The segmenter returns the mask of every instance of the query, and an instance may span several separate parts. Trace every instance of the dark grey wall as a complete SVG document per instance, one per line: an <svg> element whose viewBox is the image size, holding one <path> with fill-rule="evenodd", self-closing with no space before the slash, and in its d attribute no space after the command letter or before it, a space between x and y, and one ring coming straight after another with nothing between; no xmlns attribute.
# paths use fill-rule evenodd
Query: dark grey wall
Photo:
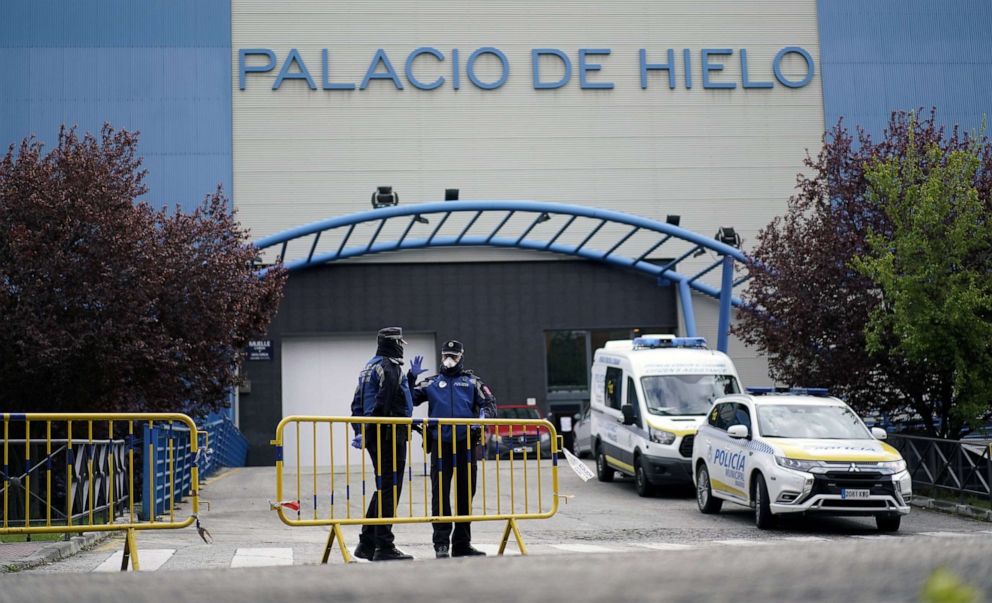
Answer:
<svg viewBox="0 0 992 603"><path fill-rule="evenodd" d="M546 400L545 331L553 329L600 329L638 326L675 327L678 319L673 287L661 287L643 275L585 261L329 265L292 274L288 281L282 305L270 328L274 354L272 362L246 362L245 369L252 393L240 397L240 426L250 443L249 464L269 464L275 461L269 442L281 417L281 340L283 336L326 333L373 332L384 326L400 325L406 330L436 332L438 342L453 338L465 343L467 367L474 369L491 385L500 404L524 404L527 397L535 397L543 408Z"/></svg>

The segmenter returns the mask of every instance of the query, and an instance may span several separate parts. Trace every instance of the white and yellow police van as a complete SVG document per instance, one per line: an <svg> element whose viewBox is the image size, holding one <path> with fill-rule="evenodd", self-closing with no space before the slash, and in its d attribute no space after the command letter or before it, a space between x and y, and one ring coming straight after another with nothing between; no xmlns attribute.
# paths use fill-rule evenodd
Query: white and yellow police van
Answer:
<svg viewBox="0 0 992 603"><path fill-rule="evenodd" d="M852 409L839 399L814 394L826 392L805 391L805 396L795 392L783 394L765 391L762 395L734 395L718 399L696 435L692 455L698 507L702 513L717 513L725 501L751 506L755 511L756 526L761 529L774 528L775 515L803 513L874 517L879 531L890 532L898 530L902 516L910 513L911 479L899 451L884 443L885 431L878 428L869 429Z"/></svg>
<svg viewBox="0 0 992 603"><path fill-rule="evenodd" d="M612 482L616 471L633 476L638 494L647 497L657 485L690 484L692 480L691 456L694 434L716 399L722 396L740 392L739 377L731 359L725 354L707 348L705 339L698 337L680 338L669 335L646 335L632 340L610 341L596 351L592 368L591 413L591 437L599 481Z"/></svg>

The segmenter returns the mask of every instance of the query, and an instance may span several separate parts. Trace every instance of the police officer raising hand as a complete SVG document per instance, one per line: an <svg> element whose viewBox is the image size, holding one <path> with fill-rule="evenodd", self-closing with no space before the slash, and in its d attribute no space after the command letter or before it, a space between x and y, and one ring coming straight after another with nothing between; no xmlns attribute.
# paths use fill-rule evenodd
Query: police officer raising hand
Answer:
<svg viewBox="0 0 992 603"><path fill-rule="evenodd" d="M414 405L428 403L429 418L494 418L496 414L496 400L490 388L470 370L463 368L464 347L459 341L449 340L442 345L440 374L429 377L420 384L415 386L416 376L424 372L416 357L408 374ZM469 515L477 481L476 445L465 439L473 436L467 426L444 425L441 429L441 441L444 447L443 451L432 450L432 515L437 516L451 516L451 481L456 481L457 516ZM471 528L469 522L449 523L437 522L433 524L433 542L437 558L486 555L471 546ZM425 435L429 444L436 448L438 433L435 425ZM453 441L456 452L449 452Z"/></svg>

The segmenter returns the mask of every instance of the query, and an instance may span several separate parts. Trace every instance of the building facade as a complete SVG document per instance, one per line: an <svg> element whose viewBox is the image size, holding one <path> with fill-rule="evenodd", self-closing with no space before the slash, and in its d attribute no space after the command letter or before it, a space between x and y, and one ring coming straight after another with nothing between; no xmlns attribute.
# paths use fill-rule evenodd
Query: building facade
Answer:
<svg viewBox="0 0 992 603"><path fill-rule="evenodd" d="M734 226L747 250L763 226L783 212L807 151L815 153L825 130L841 119L880 134L891 111L935 106L945 122L977 129L987 111L992 85L984 75L992 59L984 41L992 16L988 3L962 0L952 8L934 0L855 2L851 0L557 1L360 1L159 0L137 4L123 0L45 0L4 4L0 30L0 140L11 144L31 134L52 145L61 123L96 132L103 123L140 131L151 203L191 208L220 185L231 197L239 219L258 238L321 219L370 209L369 198L376 186L392 186L402 204L442 200L446 189L459 189L460 199L530 199L600 207L660 220L678 214L682 227L711 236L722 226ZM537 252L475 248L413 251L378 255L294 273L278 316L250 361L238 403L239 424L252 443L250 462L268 463L273 426L286 414L346 413L358 367L373 353L375 329L398 323L410 333L410 355L422 352L435 367L438 342L457 337L466 345L467 362L492 385L500 402L570 414L588 398L588 369L592 351L605 340L642 332L684 332L674 290L621 270ZM746 384L767 384L766 359L731 339L730 351ZM717 302L703 297L695 307L699 334L716 339ZM607 226L592 243L607 247L625 233ZM686 273L714 261L706 255L685 260ZM328 236L317 251L333 249L342 242ZM658 260L683 252L668 246ZM528 226L510 222L508 233Z"/></svg>

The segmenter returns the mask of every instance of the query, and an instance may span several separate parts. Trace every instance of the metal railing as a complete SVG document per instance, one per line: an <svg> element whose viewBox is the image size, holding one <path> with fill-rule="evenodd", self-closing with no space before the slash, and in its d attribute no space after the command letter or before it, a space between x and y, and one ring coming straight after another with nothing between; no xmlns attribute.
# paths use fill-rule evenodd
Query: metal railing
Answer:
<svg viewBox="0 0 992 603"><path fill-rule="evenodd" d="M200 473L201 477L208 476L221 467L240 467L245 465L249 446L247 440L230 419L226 417L210 418L200 426L202 456L201 454Z"/></svg>
<svg viewBox="0 0 992 603"><path fill-rule="evenodd" d="M986 440L951 440L919 436L892 434L887 441L901 453L913 480L914 491L919 487L955 497L963 504L968 497L985 499L992 509L992 443Z"/></svg>
<svg viewBox="0 0 992 603"><path fill-rule="evenodd" d="M557 512L559 501L557 462L560 449L559 438L552 423L542 420L478 419L414 419L407 418L288 416L279 423L273 444L276 448L276 501L273 506L282 521L289 526L331 526L321 563L326 563L336 538L345 562L352 562L340 526L487 521L507 521L497 554L502 555L512 532L522 555L527 552L517 524L519 520L551 518ZM459 501L459 480L467 481L465 491L475 495ZM431 479L450 471L452 487L450 492L441 486L448 478ZM364 447L356 450L348 444L359 435ZM414 444L414 432L421 434L419 444ZM415 483L415 477L423 482L420 488ZM470 463L478 469L469 472Z"/></svg>
<svg viewBox="0 0 992 603"><path fill-rule="evenodd" d="M104 531L122 531L126 533L122 570L127 569L129 560L133 569L138 570L136 534L139 530L184 528L198 521L198 434L196 425L188 416L176 413L2 413L2 515L0 534L73 533ZM186 483L191 499L191 512L185 517L177 516L175 503L181 496ZM185 433L186 443L178 447L176 435ZM168 500L167 518L160 520L156 515L166 513L164 499ZM165 475L165 482L155 479L156 471ZM11 504L23 500L23 505Z"/></svg>

